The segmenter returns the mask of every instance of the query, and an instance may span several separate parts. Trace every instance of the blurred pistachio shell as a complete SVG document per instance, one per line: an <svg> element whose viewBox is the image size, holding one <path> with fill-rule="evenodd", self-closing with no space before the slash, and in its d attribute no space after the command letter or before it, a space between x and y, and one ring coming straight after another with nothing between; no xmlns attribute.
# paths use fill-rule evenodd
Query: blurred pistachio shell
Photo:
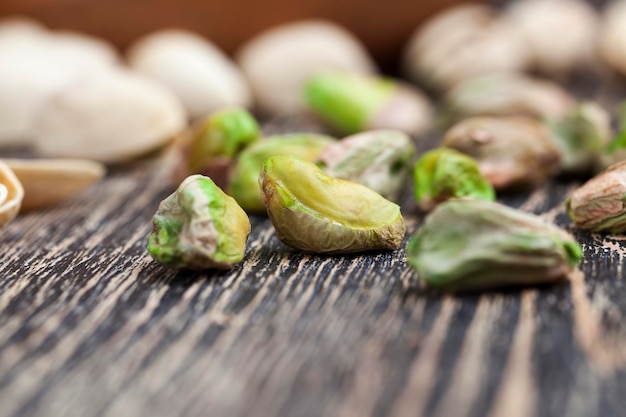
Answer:
<svg viewBox="0 0 626 417"><path fill-rule="evenodd" d="M506 17L520 33L529 46L533 67L546 74L561 76L580 68L589 68L596 58L597 33L599 28L599 16L589 2L581 0L519 0L509 3L510 7L506 11Z"/></svg>
<svg viewBox="0 0 626 417"><path fill-rule="evenodd" d="M597 175L573 192L567 203L567 212L578 228L599 232L620 233L626 232L626 160L613 165Z"/></svg>
<svg viewBox="0 0 626 417"><path fill-rule="evenodd" d="M355 182L368 187L390 200L396 201L405 187L405 182L410 170L410 165L415 153L415 147L410 137L403 132L390 130L377 130L362 133L347 137L325 148L319 155L318 160L319 164L326 173L333 177Z"/></svg>
<svg viewBox="0 0 626 417"><path fill-rule="evenodd" d="M494 189L488 181L481 175L478 164L472 157L448 148L439 148L423 154L414 166L414 185L415 199L422 210L427 211L431 210L438 204L451 198L466 198L493 201L496 197Z"/></svg>
<svg viewBox="0 0 626 417"><path fill-rule="evenodd" d="M419 135L429 130L432 123L432 108L427 98L415 88L388 78L361 75L352 73L324 72L315 75L308 80L305 87L305 99L310 108L326 122L343 134L351 134L372 129L393 129L403 131L411 135Z"/></svg>
<svg viewBox="0 0 626 417"><path fill-rule="evenodd" d="M229 192L247 212L265 212L265 207L261 198L259 187L259 173L265 160L270 157L278 155L292 155L310 161L315 161L324 148L335 142L334 138L325 135L310 133L295 133L291 134L279 135L267 137L245 148L240 154L235 168L231 177Z"/></svg>
<svg viewBox="0 0 626 417"><path fill-rule="evenodd" d="M15 218L20 210L24 195L24 190L20 181L10 167L0 159L0 228L7 224Z"/></svg>
<svg viewBox="0 0 626 417"><path fill-rule="evenodd" d="M208 40L197 34L179 29L163 29L142 37L132 44L128 52L129 65L136 71L161 83L176 95L185 107L190 118L195 119L201 118L226 106L250 107L252 103L251 92L242 73L234 63L216 46Z"/></svg>
<svg viewBox="0 0 626 417"><path fill-rule="evenodd" d="M251 86L257 106L262 112L275 115L304 113L306 108L302 95L302 90L307 79L320 71L333 70L368 74L376 72L375 64L365 48L356 37L340 26L330 21L315 19L294 22L277 26L259 34L244 44L237 55L237 61Z"/></svg>
<svg viewBox="0 0 626 417"><path fill-rule="evenodd" d="M408 262L417 271L418 277L432 287L447 291L474 291L518 285L532 285L549 283L564 279L582 258L582 251L578 243L567 232L535 215L519 211L493 202L474 200L451 200L436 207L427 217L423 225L410 239L406 249Z"/></svg>
<svg viewBox="0 0 626 417"><path fill-rule="evenodd" d="M258 140L261 134L258 124L254 117L245 109L233 107L220 110L197 122L187 133L178 145L179 158L178 165L175 171L174 178L178 183L189 175L198 173L209 177L221 188L227 188L229 177L237 156L244 148Z"/></svg>
<svg viewBox="0 0 626 417"><path fill-rule="evenodd" d="M547 81L528 77L521 74L489 74L465 80L450 91L445 98L445 123L449 124L467 117L483 115L497 116L510 115L524 115L540 119L565 117L576 106L576 101L570 94L557 84Z"/></svg>
<svg viewBox="0 0 626 417"><path fill-rule="evenodd" d="M184 180L175 192L160 203L157 213L153 216L153 230L148 240L147 249L153 259L169 267L201 270L211 268L228 269L243 260L247 240L251 227L248 217L234 199L227 195L208 178L200 175L193 175Z"/></svg>
<svg viewBox="0 0 626 417"><path fill-rule="evenodd" d="M289 246L299 250L315 253L348 253L372 250L393 250L398 249L405 235L405 225L399 206L384 198L369 188L353 182L338 179L328 176L314 164L292 156L274 156L264 162L259 181L264 202L269 216L282 242Z"/></svg>
<svg viewBox="0 0 626 417"><path fill-rule="evenodd" d="M601 171L616 163L626 160L626 101L621 103L618 114L618 122L619 122L617 134L611 139L603 151L598 165L596 168Z"/></svg>
<svg viewBox="0 0 626 417"><path fill-rule="evenodd" d="M441 146L455 149L476 159L479 165L481 173L496 189L503 189L511 187L522 187L535 186L557 174L560 168L561 154L555 142L551 132L546 125L533 119L522 117L473 117L465 120L455 125L445 133Z"/></svg>
<svg viewBox="0 0 626 417"><path fill-rule="evenodd" d="M515 72L524 70L528 65L529 58L526 44L518 32L507 22L502 20L495 9L487 5L469 3L448 8L432 17L415 31L408 42L403 59L404 71L408 78L420 84L425 84L432 88L445 91L465 79L482 74L497 72Z"/></svg>
<svg viewBox="0 0 626 417"><path fill-rule="evenodd" d="M626 0L615 0L608 3L604 11L600 25L599 42L599 48L602 58L615 70L626 76L626 25L623 23L626 22Z"/></svg>

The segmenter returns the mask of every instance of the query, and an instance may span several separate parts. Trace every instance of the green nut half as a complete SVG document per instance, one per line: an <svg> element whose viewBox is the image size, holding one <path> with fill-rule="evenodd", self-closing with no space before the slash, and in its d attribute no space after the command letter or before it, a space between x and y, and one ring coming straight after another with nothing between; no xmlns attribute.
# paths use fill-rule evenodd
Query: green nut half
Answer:
<svg viewBox="0 0 626 417"><path fill-rule="evenodd" d="M250 146L240 153L237 164L231 177L229 192L247 212L265 212L265 207L261 198L258 181L260 171L264 161L271 156L280 155L292 155L313 162L324 148L335 142L334 138L324 135L309 133L293 133L295 134L279 135L268 137Z"/></svg>
<svg viewBox="0 0 626 417"><path fill-rule="evenodd" d="M438 148L424 154L417 162L414 167L414 186L415 198L420 208L425 211L432 210L437 204L452 198L468 198L481 200L494 201L496 196L493 188L489 182L481 175L478 164L473 158L452 149L444 148Z"/></svg>
<svg viewBox="0 0 626 417"><path fill-rule="evenodd" d="M432 211L416 234L410 238L406 251L409 264L416 270L420 279L425 281L429 286L447 291L471 291L516 285L528 285L550 283L564 278L582 258L582 251L578 243L567 232L535 215L523 212L493 202L474 200L451 200L440 205Z"/></svg>
<svg viewBox="0 0 626 417"><path fill-rule="evenodd" d="M185 268L199 270L211 268L229 269L243 259L247 240L251 227L248 217L234 199L224 193L210 178L199 175L193 175L184 180L177 190L162 202L153 218L153 230L148 240L147 251L157 261L172 268Z"/></svg>
<svg viewBox="0 0 626 417"><path fill-rule="evenodd" d="M415 147L410 137L403 132L391 130L375 130L354 135L343 139L325 148L319 155L318 164L328 174L334 177L359 183L368 187L390 200L397 200L405 186L405 182L410 171L410 165L415 153Z"/></svg>
<svg viewBox="0 0 626 417"><path fill-rule="evenodd" d="M369 188L356 183L330 177L315 165L292 156L276 156L265 161L259 180L265 206L280 239L284 244L299 250L315 253L348 253L375 250L394 250L399 248L405 234L405 223L398 205L384 198Z"/></svg>

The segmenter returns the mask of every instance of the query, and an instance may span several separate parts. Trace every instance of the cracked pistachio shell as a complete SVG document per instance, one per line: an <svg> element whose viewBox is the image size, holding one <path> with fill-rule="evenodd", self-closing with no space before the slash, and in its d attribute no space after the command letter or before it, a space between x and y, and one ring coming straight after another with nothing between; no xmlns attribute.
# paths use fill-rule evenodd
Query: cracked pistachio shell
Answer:
<svg viewBox="0 0 626 417"><path fill-rule="evenodd" d="M10 167L2 161L0 161L0 228L15 218L19 212L24 195L24 190L19 180Z"/></svg>
<svg viewBox="0 0 626 417"><path fill-rule="evenodd" d="M299 250L315 253L349 253L373 250L394 250L399 248L405 234L405 224L398 205L384 198L372 190L359 184L330 177L315 165L292 156L277 156L268 159L264 162L259 181L265 206L280 239L284 244Z"/></svg>
<svg viewBox="0 0 626 417"><path fill-rule="evenodd" d="M611 137L610 117L606 111L595 103L588 102L580 105L571 113L562 119L548 121L549 125L554 133L554 137L562 153L562 170L567 173L584 173L592 171L598 163L602 153L610 141Z"/></svg>
<svg viewBox="0 0 626 417"><path fill-rule="evenodd" d="M259 139L261 134L257 121L247 110L240 108L227 108L216 112L195 124L179 148L180 160L175 173L175 180L182 181L186 176L198 173L210 177L221 188L225 188L236 156L246 147Z"/></svg>
<svg viewBox="0 0 626 417"><path fill-rule="evenodd" d="M459 151L472 157L477 160L482 175L497 189L503 189L511 187L524 187L536 185L557 174L560 168L560 152L554 141L552 133L545 124L530 118L520 117L473 117L460 122L446 132L441 145Z"/></svg>
<svg viewBox="0 0 626 417"><path fill-rule="evenodd" d="M405 182L410 171L410 165L415 153L415 147L410 137L403 132L390 130L376 130L362 133L347 137L325 148L319 155L318 163L326 173L334 177L358 183L369 187L389 200L397 200L405 186Z"/></svg>
<svg viewBox="0 0 626 417"><path fill-rule="evenodd" d="M510 208L497 203L477 200L451 200L440 205L427 217L422 227L410 239L406 250L408 263L417 271L419 278L432 287L448 291L470 291L517 285L529 285L549 283L562 279L575 267L582 257L582 250L576 241L567 232L535 215Z"/></svg>
<svg viewBox="0 0 626 417"><path fill-rule="evenodd" d="M309 79L305 86L305 99L309 107L326 122L343 134L351 134L373 129L393 129L402 131L412 135L419 135L429 130L432 124L432 108L427 98L415 88L391 79L352 73L324 72L315 75Z"/></svg>
<svg viewBox="0 0 626 417"><path fill-rule="evenodd" d="M597 232L622 233L626 232L626 161L622 161L610 167L590 180L573 192L567 203L567 212L577 227Z"/></svg>
<svg viewBox="0 0 626 417"><path fill-rule="evenodd" d="M242 151L238 159L237 164L231 177L229 192L247 212L265 212L265 207L261 198L258 180L260 171L264 161L270 157L278 155L292 155L310 161L316 160L321 151L326 147L335 142L334 138L325 135L310 133L296 133L292 134L278 135L265 138L253 144Z"/></svg>
<svg viewBox="0 0 626 417"><path fill-rule="evenodd" d="M251 227L248 217L234 199L224 193L210 178L199 175L193 175L184 180L176 191L160 203L158 210L153 218L153 230L149 238L147 249L152 258L168 267L200 270L209 268L228 269L232 267L243 259L247 240Z"/></svg>
<svg viewBox="0 0 626 417"><path fill-rule="evenodd" d="M450 90L445 99L447 109L444 118L444 123L451 123L468 117L482 115L498 116L513 115L524 115L539 119L550 118L562 118L571 112L576 103L573 97L560 86L549 81L532 78L519 74L488 74L465 80Z"/></svg>
<svg viewBox="0 0 626 417"><path fill-rule="evenodd" d="M439 148L428 152L421 157L414 166L414 183L415 199L422 210L427 211L431 210L438 204L451 198L465 198L494 201L496 196L493 188L489 182L481 175L478 164L473 158L455 150L446 148Z"/></svg>

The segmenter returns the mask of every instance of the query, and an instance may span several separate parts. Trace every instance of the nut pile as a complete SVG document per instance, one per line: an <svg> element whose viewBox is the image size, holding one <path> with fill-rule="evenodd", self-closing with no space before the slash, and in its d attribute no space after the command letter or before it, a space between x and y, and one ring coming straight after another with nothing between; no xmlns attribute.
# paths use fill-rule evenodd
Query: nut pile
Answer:
<svg viewBox="0 0 626 417"><path fill-rule="evenodd" d="M501 10L485 4L467 4L444 10L416 29L406 45L402 61L404 80L381 75L359 39L334 23L321 20L294 22L271 29L246 42L232 61L216 45L196 34L171 28L146 35L129 47L125 59L104 41L76 33L48 30L35 22L17 18L0 21L0 65L0 147L29 146L41 160L8 160L0 166L0 218L4 225L20 210L49 206L75 194L104 175L105 165L126 163L159 149L169 149L178 161L171 180L177 190L159 206L147 247L151 257L172 268L232 268L244 258L250 226L248 215L268 214L280 240L294 249L322 255L400 249L407 229L398 201L412 194L424 223L407 244L407 261L426 285L446 291L466 291L552 282L565 278L583 256L572 235L534 215L509 208L495 201L505 192L524 191L561 176L591 179L568 199L567 210L577 228L614 233L626 233L626 169L626 107L614 133L611 120L620 109L573 96L564 85L579 74L626 73L626 0L613 0L602 14L581 0L520 0ZM258 121L286 116L318 121L323 134L308 131L265 136ZM426 145L436 138L435 149L419 152Z"/></svg>

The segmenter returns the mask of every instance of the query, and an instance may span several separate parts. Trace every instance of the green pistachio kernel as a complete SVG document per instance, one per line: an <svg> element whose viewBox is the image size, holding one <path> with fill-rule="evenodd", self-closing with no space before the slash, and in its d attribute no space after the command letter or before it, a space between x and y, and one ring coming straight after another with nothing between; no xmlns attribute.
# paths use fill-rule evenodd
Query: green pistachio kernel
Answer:
<svg viewBox="0 0 626 417"><path fill-rule="evenodd" d="M577 227L597 232L622 233L626 232L626 160L613 165L588 181L582 186L573 192L567 203L567 212Z"/></svg>
<svg viewBox="0 0 626 417"><path fill-rule="evenodd" d="M397 200L405 186L405 182L410 171L410 165L415 153L415 147L410 137L403 132L391 130L375 130L354 135L343 139L325 148L318 157L319 164L326 173L334 177L359 183L368 187L390 200Z"/></svg>
<svg viewBox="0 0 626 417"><path fill-rule="evenodd" d="M452 198L468 198L491 201L495 200L495 191L489 182L481 175L478 164L473 158L452 149L444 148L438 148L424 154L414 166L414 184L415 198L420 208L426 211L433 209L437 204Z"/></svg>
<svg viewBox="0 0 626 417"><path fill-rule="evenodd" d="M192 175L183 181L177 190L162 202L153 218L153 230L149 238L147 249L152 258L168 267L194 269L198 270L211 268L228 269L243 259L247 238L251 228L248 217L234 199L224 193L210 178L199 175Z"/></svg>
<svg viewBox="0 0 626 417"><path fill-rule="evenodd" d="M266 138L250 146L241 152L236 166L232 175L229 192L247 212L265 212L265 207L261 198L258 181L261 168L264 161L271 156L280 155L293 155L306 160L314 161L325 147L335 142L334 138L324 135L309 133L296 133L284 135L278 135Z"/></svg>
<svg viewBox="0 0 626 417"><path fill-rule="evenodd" d="M405 224L398 205L384 198L369 188L356 183L330 177L314 164L291 156L276 156L265 160L259 180L265 206L279 237L284 244L299 250L315 253L348 253L375 250L394 250L399 247L405 234Z"/></svg>
<svg viewBox="0 0 626 417"><path fill-rule="evenodd" d="M417 271L419 278L432 287L448 291L470 291L517 285L529 285L549 283L563 279L582 259L582 251L578 243L567 232L535 215L523 212L492 202L476 200L451 200L437 206L429 215L421 228L410 239L406 249L408 262Z"/></svg>

